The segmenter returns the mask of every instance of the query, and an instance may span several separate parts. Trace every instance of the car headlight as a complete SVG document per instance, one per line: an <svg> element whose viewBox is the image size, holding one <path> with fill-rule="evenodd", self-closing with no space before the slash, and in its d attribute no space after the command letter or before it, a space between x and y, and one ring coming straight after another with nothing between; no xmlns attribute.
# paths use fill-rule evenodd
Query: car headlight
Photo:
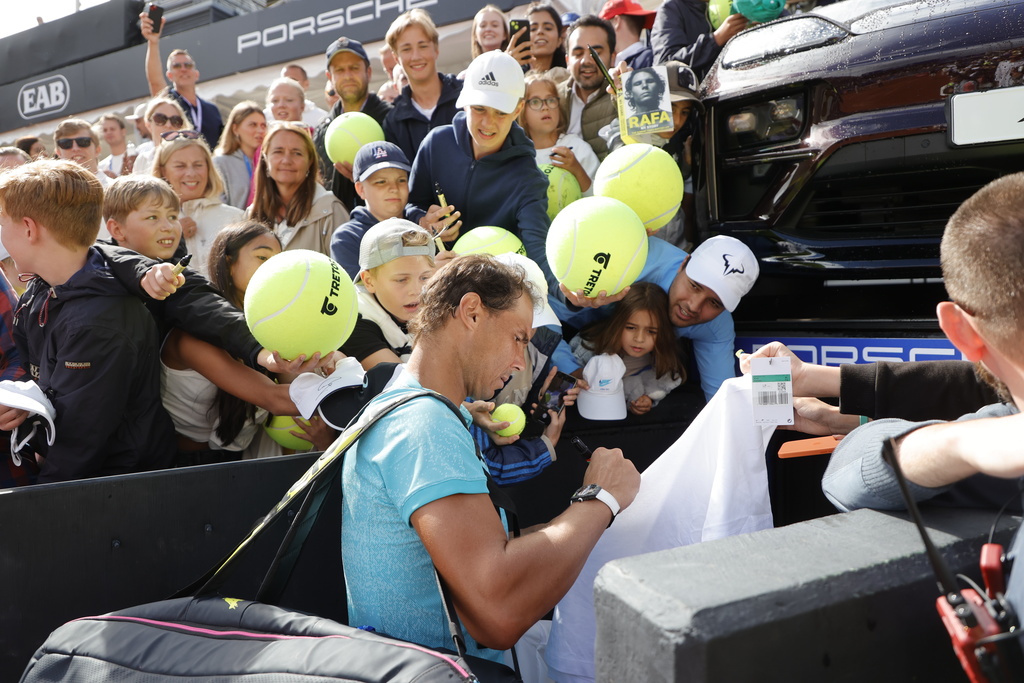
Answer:
<svg viewBox="0 0 1024 683"><path fill-rule="evenodd" d="M724 119L723 143L726 151L733 151L744 148L758 147L788 141L799 137L804 127L805 117L804 96L800 94L741 107L727 114Z"/></svg>

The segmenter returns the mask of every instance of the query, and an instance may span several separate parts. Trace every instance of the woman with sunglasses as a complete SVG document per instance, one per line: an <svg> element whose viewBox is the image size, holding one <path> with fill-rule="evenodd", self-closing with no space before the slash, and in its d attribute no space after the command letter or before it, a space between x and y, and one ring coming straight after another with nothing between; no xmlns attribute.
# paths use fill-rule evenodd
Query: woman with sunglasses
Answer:
<svg viewBox="0 0 1024 683"><path fill-rule="evenodd" d="M243 210L248 208L253 172L257 159L256 155L266 134L267 122L262 108L255 101L243 101L234 106L228 117L213 159L214 165L224 181L226 203Z"/></svg>
<svg viewBox="0 0 1024 683"><path fill-rule="evenodd" d="M198 131L194 130L164 131L152 174L167 181L181 200L181 212L179 218L187 249L192 256L191 267L205 276L209 275L207 260L211 245L219 232L227 225L242 220L245 213L240 209L223 203L221 196L224 190L224 185L213 163L211 152Z"/></svg>
<svg viewBox="0 0 1024 683"><path fill-rule="evenodd" d="M567 122L562 121L556 84L554 80L545 74L535 75L530 74L526 79L525 105L519 117L519 124L534 143L538 165L550 164L570 172L577 180L581 190L586 197L592 195L592 180L598 168L600 161L588 143L578 136L566 133Z"/></svg>
<svg viewBox="0 0 1024 683"><path fill-rule="evenodd" d="M193 126L178 103L172 99L164 97L150 99L143 117L146 125L150 131L153 147L139 151L132 173L151 174L153 170L153 164L163 140L162 133L180 130L192 130Z"/></svg>
<svg viewBox="0 0 1024 683"><path fill-rule="evenodd" d="M301 122L279 121L272 124L263 142L254 177L254 199L248 210L248 215L273 227L285 250L308 249L330 256L330 243L334 230L350 218L341 202L321 185L315 148L307 128Z"/></svg>

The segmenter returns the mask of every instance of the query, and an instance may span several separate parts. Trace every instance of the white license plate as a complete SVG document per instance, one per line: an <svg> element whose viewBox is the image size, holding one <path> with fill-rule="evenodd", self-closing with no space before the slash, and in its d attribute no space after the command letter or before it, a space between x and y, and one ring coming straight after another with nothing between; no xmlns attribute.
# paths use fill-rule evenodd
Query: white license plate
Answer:
<svg viewBox="0 0 1024 683"><path fill-rule="evenodd" d="M953 95L950 99L950 138L953 144L958 146L1019 140L1024 140L1024 86L992 89L984 92L964 93Z"/></svg>

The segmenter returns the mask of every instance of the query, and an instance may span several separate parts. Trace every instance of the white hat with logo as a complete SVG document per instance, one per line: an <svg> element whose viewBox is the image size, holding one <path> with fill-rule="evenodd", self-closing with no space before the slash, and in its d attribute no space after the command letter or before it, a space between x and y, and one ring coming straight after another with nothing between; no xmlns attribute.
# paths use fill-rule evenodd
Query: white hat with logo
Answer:
<svg viewBox="0 0 1024 683"><path fill-rule="evenodd" d="M759 265L757 259L749 248L736 238L725 236L715 236L702 243L690 256L685 268L687 276L694 281L712 290L717 294L728 311L733 312L743 296L748 293L753 286L759 274Z"/></svg>
<svg viewBox="0 0 1024 683"><path fill-rule="evenodd" d="M580 413L584 418L592 420L623 420L627 415L626 403L623 385L623 377L626 370L624 362L617 354L594 355L586 365L583 371L583 378L590 387L580 392L577 398L577 405Z"/></svg>
<svg viewBox="0 0 1024 683"><path fill-rule="evenodd" d="M494 50L480 55L473 60L466 71L461 93L455 105L460 109L473 105L490 107L507 114L513 112L525 93L525 79L519 63L505 52Z"/></svg>

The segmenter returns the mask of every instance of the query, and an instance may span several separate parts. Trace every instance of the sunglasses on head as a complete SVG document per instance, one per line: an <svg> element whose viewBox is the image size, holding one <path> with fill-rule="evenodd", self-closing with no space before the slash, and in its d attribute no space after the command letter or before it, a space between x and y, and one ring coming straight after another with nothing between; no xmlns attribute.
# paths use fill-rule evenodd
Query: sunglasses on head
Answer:
<svg viewBox="0 0 1024 683"><path fill-rule="evenodd" d="M169 123L174 127L179 128L184 125L184 120L181 116L173 115L169 117L161 113L154 113L151 118L152 122L158 125L165 125Z"/></svg>
<svg viewBox="0 0 1024 683"><path fill-rule="evenodd" d="M80 148L86 148L92 145L93 141L91 137L85 136L87 137L65 138L59 139L55 142L59 148L66 150L72 149L73 145L77 143Z"/></svg>
<svg viewBox="0 0 1024 683"><path fill-rule="evenodd" d="M193 130L179 130L175 131L168 131L161 134L162 139L166 141L172 141L179 138L192 139L198 139L201 134L199 131Z"/></svg>

